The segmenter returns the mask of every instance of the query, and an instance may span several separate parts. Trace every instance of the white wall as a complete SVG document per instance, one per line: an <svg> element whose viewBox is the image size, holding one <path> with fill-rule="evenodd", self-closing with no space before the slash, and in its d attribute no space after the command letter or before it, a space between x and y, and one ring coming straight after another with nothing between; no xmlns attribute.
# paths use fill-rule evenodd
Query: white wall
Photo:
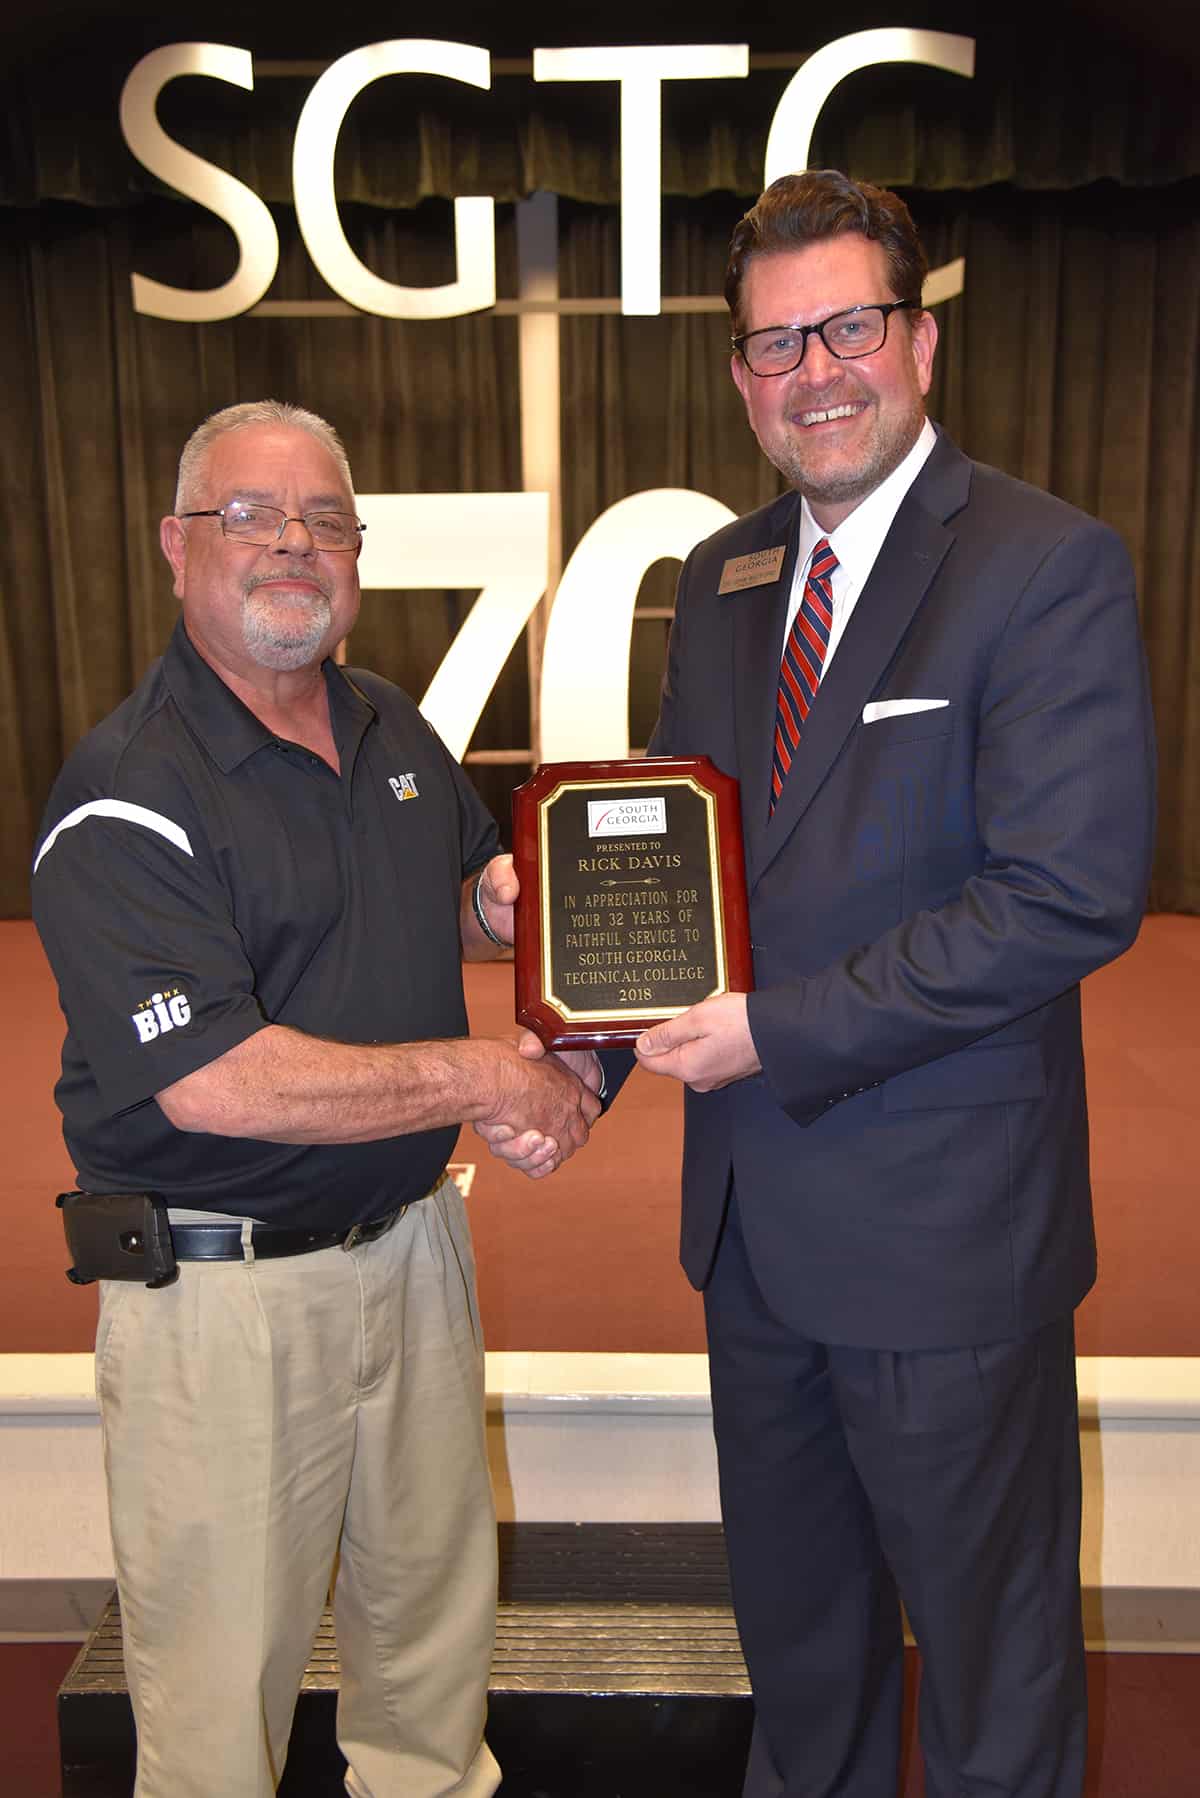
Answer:
<svg viewBox="0 0 1200 1798"><path fill-rule="evenodd" d="M488 1439L499 1515L508 1521L715 1521L719 1514L705 1357L698 1355L566 1355L507 1353L488 1356ZM1197 1650L1200 1641L1200 1358L1079 1359L1085 1516L1082 1564L1090 1638L1111 1649ZM0 1640L82 1638L113 1583L91 1355L0 1355Z"/></svg>

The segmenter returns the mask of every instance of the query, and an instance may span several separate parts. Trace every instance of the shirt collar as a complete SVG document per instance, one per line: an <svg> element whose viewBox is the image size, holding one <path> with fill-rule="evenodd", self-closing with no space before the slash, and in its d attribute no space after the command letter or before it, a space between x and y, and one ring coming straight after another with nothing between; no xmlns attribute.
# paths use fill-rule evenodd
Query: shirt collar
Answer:
<svg viewBox="0 0 1200 1798"><path fill-rule="evenodd" d="M179 618L163 658L164 679L187 724L223 773L228 773L260 749L277 741L276 737L234 693L197 651ZM329 657L323 664L336 739L356 743L376 714L369 700Z"/></svg>
<svg viewBox="0 0 1200 1798"><path fill-rule="evenodd" d="M812 516L807 499L803 499L798 546L797 571L802 574L818 540L826 536L844 574L856 591L865 583L903 500L937 442L937 432L927 417L916 441L899 465L832 532L825 532Z"/></svg>

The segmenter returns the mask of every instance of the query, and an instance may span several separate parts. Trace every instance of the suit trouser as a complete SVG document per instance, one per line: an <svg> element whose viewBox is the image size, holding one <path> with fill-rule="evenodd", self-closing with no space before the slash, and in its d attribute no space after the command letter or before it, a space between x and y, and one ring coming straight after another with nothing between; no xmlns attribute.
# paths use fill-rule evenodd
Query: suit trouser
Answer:
<svg viewBox="0 0 1200 1798"><path fill-rule="evenodd" d="M1086 1748L1086 1692L1079 1584L1080 1469L1072 1320L1068 1318L1021 1340L958 1350L898 1353L835 1347L810 1341L769 1313L749 1265L733 1198L706 1298L714 1419L735 1607L757 1713L744 1798L891 1798L897 1789L903 1674L900 1593L922 1654L920 1729L929 1798L1075 1798L1082 1791Z"/></svg>
<svg viewBox="0 0 1200 1798"><path fill-rule="evenodd" d="M159 1291L106 1281L102 1288L96 1364L128 1680L138 1732L137 1798L268 1798L281 1776L298 1687L331 1579L341 1671L337 1732L354 1798L488 1798L500 1777L482 1735L495 1618L496 1542L484 1436L482 1348L467 1220L456 1186L445 1180L374 1242L287 1258L181 1264L178 1282Z"/></svg>

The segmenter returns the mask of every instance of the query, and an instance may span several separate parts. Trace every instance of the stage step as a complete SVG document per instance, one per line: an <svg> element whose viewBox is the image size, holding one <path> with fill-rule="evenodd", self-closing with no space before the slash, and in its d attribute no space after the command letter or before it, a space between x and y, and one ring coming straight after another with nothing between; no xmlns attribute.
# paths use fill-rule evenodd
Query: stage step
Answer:
<svg viewBox="0 0 1200 1798"><path fill-rule="evenodd" d="M723 1537L719 1524L624 1525L510 1524L500 1526L500 1607L490 1690L488 1738L505 1772L500 1798L738 1798L749 1738L752 1714L747 1677L731 1612ZM134 1733L122 1662L120 1617L115 1594L62 1684L58 1701L63 1798L130 1798L134 1768ZM343 1763L333 1737L339 1667L331 1614L325 1611L299 1695L281 1798L341 1798Z"/></svg>

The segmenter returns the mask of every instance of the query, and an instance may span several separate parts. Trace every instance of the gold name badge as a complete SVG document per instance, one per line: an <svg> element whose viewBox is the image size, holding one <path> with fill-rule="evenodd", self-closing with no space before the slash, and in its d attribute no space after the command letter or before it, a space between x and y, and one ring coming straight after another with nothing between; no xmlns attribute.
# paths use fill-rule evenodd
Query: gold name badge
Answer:
<svg viewBox="0 0 1200 1798"><path fill-rule="evenodd" d="M717 594L722 595L774 582L778 579L786 554L786 544L773 547L730 559L724 563Z"/></svg>

